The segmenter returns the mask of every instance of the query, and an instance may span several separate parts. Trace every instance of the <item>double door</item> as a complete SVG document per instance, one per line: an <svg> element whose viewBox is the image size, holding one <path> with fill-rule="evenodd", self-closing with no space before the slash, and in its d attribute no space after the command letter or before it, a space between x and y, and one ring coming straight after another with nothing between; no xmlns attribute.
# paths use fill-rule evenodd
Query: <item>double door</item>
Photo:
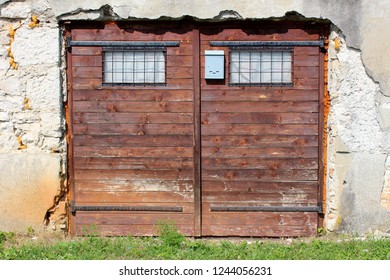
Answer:
<svg viewBox="0 0 390 280"><path fill-rule="evenodd" d="M156 235L159 223L173 223L183 234L191 236L303 236L316 234L321 210L322 166L322 119L323 57L320 25L300 23L258 23L236 22L206 25L190 23L135 22L85 26L76 23L70 25L67 32L69 97L68 112L69 138L70 226L73 233L82 234L91 227L106 235Z"/></svg>

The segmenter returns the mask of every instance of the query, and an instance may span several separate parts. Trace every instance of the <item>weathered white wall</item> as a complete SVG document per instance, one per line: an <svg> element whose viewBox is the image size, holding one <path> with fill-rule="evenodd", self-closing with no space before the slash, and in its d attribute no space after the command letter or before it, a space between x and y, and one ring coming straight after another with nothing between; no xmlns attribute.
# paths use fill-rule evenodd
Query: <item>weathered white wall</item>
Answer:
<svg viewBox="0 0 390 280"><path fill-rule="evenodd" d="M162 17L176 19L189 16L202 20L220 20L228 17L262 19L281 19L289 12L296 12L307 18L328 19L333 23L329 49L329 92L331 99L331 110L329 116L327 199L326 225L328 229L364 233L377 230L384 231L390 230L390 161L388 157L390 150L390 53L387 49L390 44L390 30L385 26L390 26L390 0L371 1L367 0L254 0L250 1L234 0L148 0L92 0L84 1L38 0L14 1L0 0L0 166L5 166L0 171L0 229L22 230L30 226L41 229L45 215L50 218L50 229L63 222L63 201L65 192L66 156L64 110L63 100L67 98L63 87L64 81L61 45L60 21L83 19L97 20L156 19ZM9 68L10 26L16 29L11 51L18 68ZM34 28L29 26L33 14L38 16L39 25ZM334 49L334 38L342 40L340 49ZM27 203L23 196L32 198L36 203ZM41 178L47 178L47 183L41 183ZM46 215L48 209L51 215Z"/></svg>

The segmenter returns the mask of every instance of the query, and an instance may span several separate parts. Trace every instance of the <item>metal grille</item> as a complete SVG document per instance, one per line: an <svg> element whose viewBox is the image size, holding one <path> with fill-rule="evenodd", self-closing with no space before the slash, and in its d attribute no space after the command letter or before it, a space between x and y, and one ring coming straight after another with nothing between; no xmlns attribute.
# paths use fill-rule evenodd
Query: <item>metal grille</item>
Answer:
<svg viewBox="0 0 390 280"><path fill-rule="evenodd" d="M232 86L240 86L244 85L253 86L293 86L293 50L279 48L271 49L243 47L230 47L230 75L229 84Z"/></svg>
<svg viewBox="0 0 390 280"><path fill-rule="evenodd" d="M166 85L166 48L162 47L150 48L120 48L116 47L112 48L106 47L103 51L103 85Z"/></svg>

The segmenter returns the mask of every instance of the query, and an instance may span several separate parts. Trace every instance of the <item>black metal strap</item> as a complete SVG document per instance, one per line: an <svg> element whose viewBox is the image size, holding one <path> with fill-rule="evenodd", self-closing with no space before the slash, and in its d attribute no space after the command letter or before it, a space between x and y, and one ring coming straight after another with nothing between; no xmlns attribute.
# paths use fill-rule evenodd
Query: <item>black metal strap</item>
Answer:
<svg viewBox="0 0 390 280"><path fill-rule="evenodd" d="M322 48L323 48L325 44L323 40L318 40L320 41L210 41L210 46L229 47L285 47L306 46L316 46Z"/></svg>
<svg viewBox="0 0 390 280"><path fill-rule="evenodd" d="M210 211L215 212L315 212L322 213L322 207L320 206L219 206L211 205L210 210Z"/></svg>
<svg viewBox="0 0 390 280"><path fill-rule="evenodd" d="M84 46L117 47L141 47L145 48L166 47L176 47L180 46L180 41L149 41L145 42L137 41L72 41L71 37L69 35L66 39L66 44L67 48L71 48L73 46Z"/></svg>
<svg viewBox="0 0 390 280"><path fill-rule="evenodd" d="M72 214L76 213L78 211L125 211L138 212L142 211L149 212L183 212L183 207L179 207L173 206L169 207L157 206L89 206L75 205L74 201L73 200L70 204L70 209Z"/></svg>

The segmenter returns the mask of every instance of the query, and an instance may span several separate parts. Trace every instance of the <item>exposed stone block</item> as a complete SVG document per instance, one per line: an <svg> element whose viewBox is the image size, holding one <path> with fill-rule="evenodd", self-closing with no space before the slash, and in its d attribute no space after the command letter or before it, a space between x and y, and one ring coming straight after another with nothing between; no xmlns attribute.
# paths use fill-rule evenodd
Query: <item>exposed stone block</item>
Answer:
<svg viewBox="0 0 390 280"><path fill-rule="evenodd" d="M60 57L60 36L58 28L46 28L42 27L33 29L26 27L18 29L15 35L15 40L12 45L12 50L15 57L15 61L17 61L20 67L31 65L58 65Z"/></svg>

